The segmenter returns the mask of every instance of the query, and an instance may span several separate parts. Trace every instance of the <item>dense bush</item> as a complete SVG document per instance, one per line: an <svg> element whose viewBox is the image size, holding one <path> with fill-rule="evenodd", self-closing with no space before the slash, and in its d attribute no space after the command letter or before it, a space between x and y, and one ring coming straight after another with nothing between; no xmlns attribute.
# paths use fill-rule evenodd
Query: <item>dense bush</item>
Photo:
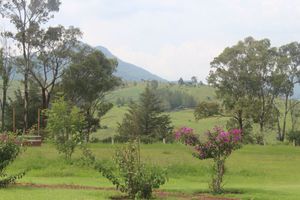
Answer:
<svg viewBox="0 0 300 200"><path fill-rule="evenodd" d="M1 137L0 144L0 188L6 187L8 185L13 183L18 179L22 177L25 173L26 172L22 172L15 175L9 175L5 172L7 167L15 160L20 153L21 149L15 142L14 139L9 136L8 137L2 138Z"/></svg>
<svg viewBox="0 0 300 200"><path fill-rule="evenodd" d="M12 131L13 125L13 109L15 109L15 116L16 128L17 130L21 130L23 129L24 107L24 97L21 90L19 88L18 90L14 92L14 98L9 98L8 103L6 107L5 128L5 130ZM29 85L29 94L28 115L28 127L32 127L33 125L37 124L38 120L38 109L41 108L42 103L41 105L42 100L40 95L40 91L36 83L31 82Z"/></svg>
<svg viewBox="0 0 300 200"><path fill-rule="evenodd" d="M299 146L300 144L300 131L290 131L287 136L288 140L291 142L292 142L297 146Z"/></svg>
<svg viewBox="0 0 300 200"><path fill-rule="evenodd" d="M115 163L114 165L100 164L97 167L104 177L111 181L116 187L120 191L127 194L129 198L134 199L150 199L152 196L153 189L158 188L166 182L167 178L166 171L154 166L150 166L145 164L140 161L140 151L139 146L137 142L131 142L126 146L117 150L114 159Z"/></svg>
<svg viewBox="0 0 300 200"><path fill-rule="evenodd" d="M241 147L241 143L242 137L240 129L234 129L227 132L216 126L212 131L207 131L207 142L200 142L199 137L193 133L193 129L184 127L175 132L175 139L182 141L185 145L193 146L195 151L193 154L196 158L203 160L204 159L213 159L214 163L213 168L213 173L212 180L210 184L210 187L213 193L222 193L223 191L222 184L225 171L225 163L226 159L230 156L233 151Z"/></svg>
<svg viewBox="0 0 300 200"><path fill-rule="evenodd" d="M49 131L59 153L63 153L66 159L70 160L76 146L80 145L84 140L84 134L82 131L84 124L84 116L80 112L79 108L74 106L70 106L63 98L61 98L52 103L51 108L46 111L47 119L47 130Z"/></svg>

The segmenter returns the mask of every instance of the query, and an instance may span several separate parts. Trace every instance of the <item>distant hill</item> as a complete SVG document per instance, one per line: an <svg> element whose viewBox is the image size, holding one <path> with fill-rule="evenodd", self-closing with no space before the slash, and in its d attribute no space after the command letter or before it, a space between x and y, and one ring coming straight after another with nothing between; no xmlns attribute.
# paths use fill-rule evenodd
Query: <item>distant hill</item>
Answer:
<svg viewBox="0 0 300 200"><path fill-rule="evenodd" d="M105 56L109 58L113 58L117 59L118 63L118 65L116 75L120 77L124 80L131 81L139 81L143 79L144 80L156 80L162 82L166 82L168 81L164 79L154 74L153 74L146 70L141 67L135 65L124 61L119 58L111 53L108 49L102 46L98 46L93 48L100 50Z"/></svg>

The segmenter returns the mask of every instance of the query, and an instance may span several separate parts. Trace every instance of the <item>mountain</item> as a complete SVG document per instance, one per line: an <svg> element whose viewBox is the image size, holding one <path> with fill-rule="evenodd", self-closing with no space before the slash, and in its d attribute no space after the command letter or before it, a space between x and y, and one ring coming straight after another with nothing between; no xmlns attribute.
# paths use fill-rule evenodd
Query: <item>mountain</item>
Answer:
<svg viewBox="0 0 300 200"><path fill-rule="evenodd" d="M95 49L99 50L108 58L113 58L117 59L118 63L117 71L116 71L115 75L120 77L124 80L131 81L140 81L141 79L146 80L156 80L162 82L166 82L168 81L164 79L154 74L153 74L146 70L141 67L135 65L124 61L119 58L111 53L108 49L102 46L96 46Z"/></svg>
<svg viewBox="0 0 300 200"><path fill-rule="evenodd" d="M300 85L298 84L296 84L294 88L294 92L293 97L294 99L298 99L299 101L300 97Z"/></svg>

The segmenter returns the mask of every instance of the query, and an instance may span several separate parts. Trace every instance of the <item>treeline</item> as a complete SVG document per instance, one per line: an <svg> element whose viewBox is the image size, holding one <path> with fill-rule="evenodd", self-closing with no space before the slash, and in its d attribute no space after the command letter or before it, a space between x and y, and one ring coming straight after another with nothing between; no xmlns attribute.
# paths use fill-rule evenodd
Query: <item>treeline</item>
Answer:
<svg viewBox="0 0 300 200"><path fill-rule="evenodd" d="M197 105L197 101L195 97L183 91L171 89L169 88L157 88L159 89L155 89L155 91L156 95L160 98L161 102L161 106L163 110L168 111L179 109L188 108L193 108ZM130 103L134 101L131 97L118 97L114 103L118 106L130 105Z"/></svg>

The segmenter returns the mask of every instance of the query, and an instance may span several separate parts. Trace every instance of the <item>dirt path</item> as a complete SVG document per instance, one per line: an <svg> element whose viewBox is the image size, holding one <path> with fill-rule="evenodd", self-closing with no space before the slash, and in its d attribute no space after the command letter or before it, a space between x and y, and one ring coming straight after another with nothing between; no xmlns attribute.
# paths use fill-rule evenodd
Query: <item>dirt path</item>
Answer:
<svg viewBox="0 0 300 200"><path fill-rule="evenodd" d="M16 183L16 186L23 187L39 188L54 189L63 189L84 190L98 190L115 191L115 188L111 187L104 187L86 186L66 184L44 184L24 183ZM232 198L215 197L205 194L195 194L191 195L183 193L174 192L170 192L159 190L155 190L155 196L162 198L171 197L175 197L179 199L180 200L239 200L235 198ZM117 199L123 199L121 198L114 198Z"/></svg>

